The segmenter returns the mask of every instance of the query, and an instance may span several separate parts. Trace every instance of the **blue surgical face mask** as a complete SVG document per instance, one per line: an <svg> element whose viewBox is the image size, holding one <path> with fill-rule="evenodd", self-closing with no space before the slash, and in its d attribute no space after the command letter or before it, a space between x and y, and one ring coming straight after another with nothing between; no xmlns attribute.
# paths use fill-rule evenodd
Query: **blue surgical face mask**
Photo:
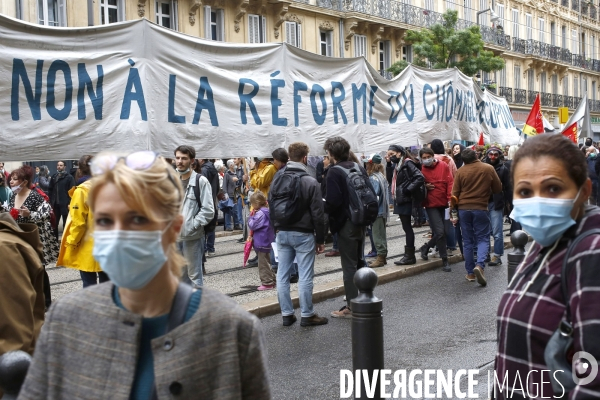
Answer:
<svg viewBox="0 0 600 400"><path fill-rule="evenodd" d="M429 167L433 166L435 159L434 158L431 158L427 159L423 159L422 162L424 166Z"/></svg>
<svg viewBox="0 0 600 400"><path fill-rule="evenodd" d="M167 260L162 244L162 237L163 231L145 231L111 230L109 231L96 231L93 235L94 240L93 255L103 270L117 287L135 290L145 287L157 274Z"/></svg>
<svg viewBox="0 0 600 400"><path fill-rule="evenodd" d="M575 199L553 199L541 197L534 197L526 199L513 199L514 209L509 217L520 223L525 231L538 243L544 247L550 246L558 240L564 233L567 229L576 224L571 215L574 205L579 197L581 190L580 189Z"/></svg>
<svg viewBox="0 0 600 400"><path fill-rule="evenodd" d="M190 172L190 168L186 168L188 169L181 171L177 169L177 172L181 175L185 175Z"/></svg>

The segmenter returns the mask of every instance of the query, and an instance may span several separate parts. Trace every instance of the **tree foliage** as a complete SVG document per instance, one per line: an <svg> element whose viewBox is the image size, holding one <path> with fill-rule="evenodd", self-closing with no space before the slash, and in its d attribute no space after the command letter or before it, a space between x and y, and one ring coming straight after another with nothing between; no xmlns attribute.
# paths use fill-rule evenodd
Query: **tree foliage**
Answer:
<svg viewBox="0 0 600 400"><path fill-rule="evenodd" d="M457 30L458 14L456 10L448 10L443 15L443 23L433 25L429 28L418 30L408 30L405 35L405 42L413 47L413 64L424 68L441 69L457 67L460 71L469 76L475 75L478 71L491 72L503 69L505 64L502 58L483 48L484 43L478 25L474 25L462 30ZM387 70L395 76L408 66L407 62L403 60L395 63Z"/></svg>

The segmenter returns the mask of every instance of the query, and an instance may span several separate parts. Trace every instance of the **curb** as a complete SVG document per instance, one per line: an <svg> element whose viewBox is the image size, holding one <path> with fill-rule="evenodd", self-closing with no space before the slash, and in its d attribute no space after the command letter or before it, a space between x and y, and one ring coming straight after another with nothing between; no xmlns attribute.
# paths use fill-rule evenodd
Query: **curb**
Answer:
<svg viewBox="0 0 600 400"><path fill-rule="evenodd" d="M402 279L433 270L442 266L442 259L438 259L430 261L418 261L417 264L409 266L399 266L393 265L374 269L378 276L378 285L387 283ZM241 305L244 309L260 318L275 315L280 313L280 307L276 296L266 298L242 304ZM315 304L333 298L338 297L344 294L344 290L343 279L314 286L312 299ZM299 301L298 292L295 290L291 292L292 301L294 308L299 308ZM450 264L454 264L463 261L462 255L455 255L448 258ZM509 249L513 247L509 237L509 240L504 242L504 250ZM529 237L529 241L533 240Z"/></svg>
<svg viewBox="0 0 600 400"><path fill-rule="evenodd" d="M243 231L241 230L236 230L232 231L223 231L215 232L215 238L225 237L243 234Z"/></svg>

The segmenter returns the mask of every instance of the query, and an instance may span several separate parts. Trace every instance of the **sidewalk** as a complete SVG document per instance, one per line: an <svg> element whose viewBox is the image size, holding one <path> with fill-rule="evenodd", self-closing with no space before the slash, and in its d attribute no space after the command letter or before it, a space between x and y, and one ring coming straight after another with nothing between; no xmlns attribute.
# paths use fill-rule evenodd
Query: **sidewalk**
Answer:
<svg viewBox="0 0 600 400"><path fill-rule="evenodd" d="M374 269L378 276L378 285L380 285L409 277L442 267L442 259L431 259L423 262L417 254L417 262L415 265L403 266L395 266L391 260L387 266ZM260 318L262 318L280 313L280 308L276 294L273 296L242 304L245 309ZM313 303L317 303L343 295L344 291L343 280L338 280L322 284L315 284L313 292ZM299 299L297 289L291 292L292 301L295 308L299 308ZM464 260L461 254L449 257L450 264L455 264L460 263ZM509 237L504 236L504 245L505 251L513 247ZM506 269L506 263L502 266Z"/></svg>

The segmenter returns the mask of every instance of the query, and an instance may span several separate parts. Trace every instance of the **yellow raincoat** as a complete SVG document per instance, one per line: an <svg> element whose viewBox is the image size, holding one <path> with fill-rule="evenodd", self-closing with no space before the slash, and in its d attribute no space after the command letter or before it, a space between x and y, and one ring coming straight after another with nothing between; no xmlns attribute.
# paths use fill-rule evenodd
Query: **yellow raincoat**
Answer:
<svg viewBox="0 0 600 400"><path fill-rule="evenodd" d="M70 189L69 194L71 197L69 216L62 238L60 252L57 265L77 269L86 272L102 272L101 268L92 255L93 247L93 239L89 231L92 225L92 214L87 203L88 193L91 186L90 180Z"/></svg>
<svg viewBox="0 0 600 400"><path fill-rule="evenodd" d="M260 191L266 196L268 196L269 191L271 183L277 171L277 169L271 161L267 160L262 160L259 164L257 169L250 172L250 183L253 189Z"/></svg>

